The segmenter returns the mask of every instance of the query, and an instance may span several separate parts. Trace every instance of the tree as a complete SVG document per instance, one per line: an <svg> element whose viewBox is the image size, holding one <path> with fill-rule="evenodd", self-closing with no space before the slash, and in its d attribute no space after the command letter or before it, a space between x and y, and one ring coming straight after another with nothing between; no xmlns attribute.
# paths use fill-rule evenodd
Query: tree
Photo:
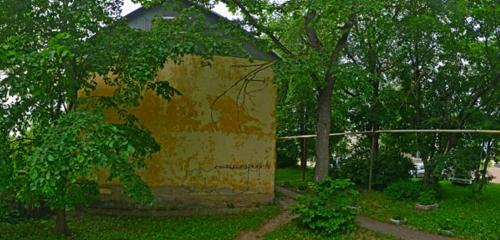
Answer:
<svg viewBox="0 0 500 240"><path fill-rule="evenodd" d="M280 59L280 70L308 85L317 92L318 99L316 107L317 111L316 131L317 135L315 147L316 157L315 177L318 182L328 175L329 168L330 144L329 134L331 129L332 111L332 98L337 78L338 68L352 28L355 24L357 13L361 11L362 3L355 1L304 1L298 0L279 2L268 0L199 0L195 1L209 9L212 4L221 2L226 4L231 11L240 13L242 17L242 24L255 36L267 40L269 47L275 51Z"/></svg>
<svg viewBox="0 0 500 240"><path fill-rule="evenodd" d="M304 135L311 132L314 132L317 112L316 108L317 98L317 92L306 79L296 78L287 71L280 71L280 66L275 65L274 80L278 89L277 117L278 125L277 134L281 136ZM296 166L298 157L300 157L301 167L305 168L309 154L308 147L309 144L313 145L315 143L307 139L293 139L285 141L282 140L277 142L277 148L278 154L277 158L278 163L285 163L289 162ZM279 65L280 63L275 64Z"/></svg>
<svg viewBox="0 0 500 240"><path fill-rule="evenodd" d="M349 109L353 109L350 114L349 118L354 124L356 129L365 129L377 131L393 118L395 114L391 112L389 104L392 101L387 101L394 92L394 85L388 76L388 72L393 66L393 45L396 40L395 29L396 16L398 15L397 5L389 1L372 1L370 10L361 15L358 19L348 46L347 57L352 65L351 70L358 80L358 81L346 84L345 96L348 101ZM372 174L373 166L377 160L380 146L380 136L377 132L369 135L370 153L369 173ZM372 177L370 174L368 186L370 190Z"/></svg>
<svg viewBox="0 0 500 240"><path fill-rule="evenodd" d="M147 186L136 173L136 169L145 167L143 159L150 156L160 148L146 130L131 126L107 123L103 113L91 112L83 110L78 110L65 113L49 126L45 126L42 133L35 133L39 138L34 141L35 145L25 160L28 167L27 178L27 183L19 194L28 194L32 191L40 193L52 209L57 209L56 230L61 233L68 234L68 230L65 220L65 206L76 206L86 204L98 194L98 169L108 169L108 179L118 179L124 187L124 191L131 199L143 204L152 203L152 195Z"/></svg>
<svg viewBox="0 0 500 240"><path fill-rule="evenodd" d="M492 49L498 48L498 35L494 31L495 22L492 11L483 11L493 8L494 3L490 1L480 3L476 1L466 2L458 1L454 3L421 1L414 1L405 7L408 11L407 17L402 17L400 39L405 42L401 44L401 57L399 69L411 74L404 75L403 71L399 74L403 89L408 92L408 102L411 106L409 114L404 115L411 117L407 122L413 121L414 128L464 128L481 119L474 117L484 114L486 109L491 109L492 100L498 97L495 88L499 82L498 61L493 60L499 56L491 53ZM426 174L423 181L428 185L436 184L437 176L435 167L439 164L435 155L440 154L448 155L457 142L457 134L450 134L446 136L417 134L416 143L422 153Z"/></svg>
<svg viewBox="0 0 500 240"><path fill-rule="evenodd" d="M346 54L351 67L343 69L338 82L346 89L338 94L344 95L346 108L350 110L347 117L353 130L387 128L456 128L487 129L496 128L493 123L498 117L498 91L494 90L498 83L498 36L493 29L498 25L494 15L496 5L490 1L402 1L396 2L376 1L371 3L373 8L360 14L348 43ZM426 173L424 182L428 185L435 183L441 172L439 168L444 155L455 155L453 148L465 148L472 141L459 134L416 134L403 136L393 135L382 138L379 144L406 153L420 153L425 163ZM363 136L356 144L362 154L370 149L372 159L377 160L379 137L375 133L365 142Z"/></svg>
<svg viewBox="0 0 500 240"><path fill-rule="evenodd" d="M130 29L120 16L122 0L84 1L71 0L55 1L32 1L0 0L0 5L8 7L0 9L0 70L5 77L0 81L1 133L7 133L11 139L2 140L0 149L9 149L16 144L15 151L5 158L3 154L1 163L16 167L10 172L24 171L26 175L15 174L16 181L21 184L16 195L25 200L42 198L56 211L56 234L69 234L65 216L66 208L89 202L91 196L96 194L98 181L118 180L123 185L125 194L141 203L151 203L152 197L148 187L135 172L145 166L144 161L160 148L147 130L143 128L129 110L139 105L145 91L150 90L167 100L180 93L170 86L167 79L157 79L156 73L168 59L180 63L185 54L195 54L201 56L208 62L213 55L224 55L242 49L234 38L243 36L242 31L233 24L226 24L223 31L213 31L217 26L208 25L201 12L189 7L173 21L156 20L151 31ZM112 96L93 96L92 92L99 84L111 86L114 90ZM113 123L106 122L105 112L116 112L120 121ZM97 169L109 169L108 179L97 179ZM19 159L21 164L11 164Z"/></svg>

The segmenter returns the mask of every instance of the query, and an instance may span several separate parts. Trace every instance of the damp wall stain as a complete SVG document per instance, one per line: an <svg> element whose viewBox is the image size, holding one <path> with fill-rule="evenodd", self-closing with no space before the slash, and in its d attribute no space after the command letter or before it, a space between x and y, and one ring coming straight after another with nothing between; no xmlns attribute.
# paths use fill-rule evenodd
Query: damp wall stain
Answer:
<svg viewBox="0 0 500 240"><path fill-rule="evenodd" d="M164 202L162 198L180 202L184 198L195 199L199 202L224 200L226 202L236 199L239 205L251 204L272 201L274 194L275 149L276 116L275 118L276 90L272 82L273 73L270 68L262 71L244 89L243 82L228 90L232 86L254 68L247 66L264 63L259 61L250 62L245 59L230 57L214 57L211 67L204 65L199 57L187 55L179 66L168 61L158 75L158 79L167 80L183 95L176 96L170 101L166 101L148 91L144 93L144 99L140 105L131 111L138 117L141 124L150 130L155 138L161 146L161 150L146 162L147 168L141 170L140 174L153 190L157 202ZM112 94L112 88L98 86L94 95ZM114 119L113 114L109 113L110 120ZM244 198L243 195L259 197ZM179 198L171 198L175 194Z"/></svg>

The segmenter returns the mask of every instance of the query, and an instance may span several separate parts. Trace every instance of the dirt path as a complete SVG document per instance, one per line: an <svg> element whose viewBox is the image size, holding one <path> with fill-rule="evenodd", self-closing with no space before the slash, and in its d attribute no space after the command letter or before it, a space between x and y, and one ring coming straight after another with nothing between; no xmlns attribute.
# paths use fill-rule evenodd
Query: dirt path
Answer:
<svg viewBox="0 0 500 240"><path fill-rule="evenodd" d="M361 227L370 230L390 235L397 237L401 239L410 240L450 240L455 238L449 238L420 231L411 229L406 227L387 223L382 222L363 216L357 216L356 220Z"/></svg>
<svg viewBox="0 0 500 240"><path fill-rule="evenodd" d="M282 212L278 215L274 217L269 220L262 226L258 229L253 231L243 232L235 239L240 240L249 240L260 239L263 235L291 222L293 219L289 212L289 205L295 203L295 200L285 195L279 202L279 203L282 208Z"/></svg>
<svg viewBox="0 0 500 240"><path fill-rule="evenodd" d="M361 227L370 230L394 236L401 239L408 240L449 240L454 239L427 233L411 229L406 227L382 222L362 216L358 216L356 220ZM298 194L285 188L276 185L275 190L284 196L280 203L284 211L271 219L258 229L254 231L243 232L235 239L240 240L251 240L260 239L263 235L291 222L293 219L288 210L288 205L295 203L295 200Z"/></svg>

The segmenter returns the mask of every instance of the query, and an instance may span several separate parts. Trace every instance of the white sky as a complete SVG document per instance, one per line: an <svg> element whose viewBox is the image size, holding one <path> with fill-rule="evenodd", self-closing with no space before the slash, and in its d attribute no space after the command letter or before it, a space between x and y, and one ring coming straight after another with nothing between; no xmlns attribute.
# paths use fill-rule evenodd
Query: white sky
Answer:
<svg viewBox="0 0 500 240"><path fill-rule="evenodd" d="M211 10L231 20L238 18L237 16L230 13L225 5L220 3L218 4ZM141 6L139 4L135 4L130 0L125 0L124 3L124 5L122 11L122 15L126 15L131 12L135 10Z"/></svg>

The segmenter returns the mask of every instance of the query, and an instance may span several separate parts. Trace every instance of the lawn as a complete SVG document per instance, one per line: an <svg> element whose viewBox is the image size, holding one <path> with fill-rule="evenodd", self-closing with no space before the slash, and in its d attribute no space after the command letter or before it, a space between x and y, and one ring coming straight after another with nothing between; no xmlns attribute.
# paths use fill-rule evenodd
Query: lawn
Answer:
<svg viewBox="0 0 500 240"><path fill-rule="evenodd" d="M295 221L272 232L268 233L264 235L264 240L295 240L293 239L301 240L325 240L332 239L332 237L327 237L311 231L302 228L298 226ZM371 240L388 240L397 239L397 238L379 233L367 230L362 228L358 228L357 230L351 233L333 238L340 240L356 240L360 239Z"/></svg>
<svg viewBox="0 0 500 240"><path fill-rule="evenodd" d="M402 215L407 218L408 222L406 224L411 227L433 233L437 233L441 223L447 219L450 219L454 228L453 232L454 236L466 239L500 239L500 184L488 184L483 193L477 196L473 194L471 187L467 186L453 185L447 182L442 182L442 198L439 202L439 208L431 211L424 212L415 210L415 201L393 201L386 198L382 192L376 191L361 191L361 214L376 219L387 222L393 215ZM292 188L303 185L300 169L296 168L288 168L284 169L278 169L276 175L276 182ZM312 181L313 177L313 171L309 168L307 177L307 181ZM305 235L307 239L318 239L309 235Z"/></svg>
<svg viewBox="0 0 500 240"><path fill-rule="evenodd" d="M361 196L362 200L362 207L361 214L384 221L388 221L390 217L396 214L404 216L408 219L407 225L430 232L437 233L441 223L448 219L452 220L453 232L455 236L467 239L500 239L500 184L491 184L487 185L483 193L478 196L474 195L469 186L463 186L453 185L447 182L442 182L443 195L439 203L439 208L431 211L417 211L414 207L415 202L409 201L398 202L389 200L380 192L362 192Z"/></svg>
<svg viewBox="0 0 500 240"><path fill-rule="evenodd" d="M267 206L255 211L237 214L223 214L207 216L181 217L107 216L101 216L91 215L80 218L70 218L69 226L75 235L73 239L123 240L148 239L233 239L242 231L258 228L268 219L277 214L280 209L276 206ZM500 185L496 184L487 185L485 190L480 196L475 196L469 187L452 185L448 183L442 183L443 195L438 209L427 212L422 212L414 210L414 202L408 201L399 202L387 199L382 192L372 191L361 191L361 214L386 222L392 215L399 214L407 218L407 225L414 228L436 233L440 223L450 218L453 222L455 236L467 239L500 239ZM0 223L0 239L59 239L52 234L53 220L31 220L16 224ZM302 228L293 222L265 235L264 239L270 240L277 239L296 239L317 240L329 238ZM302 174L299 168L277 169L276 178L276 184L284 185L295 190L305 184L302 180ZM395 239L389 236L359 228L354 232L339 237L336 239ZM306 183L313 180L313 171L309 168L306 173Z"/></svg>
<svg viewBox="0 0 500 240"><path fill-rule="evenodd" d="M314 179L314 173L313 169L309 168L306 169L305 181L302 180L302 171L300 168L296 167L290 167L288 168L281 168L277 169L275 176L275 181L277 185L280 185L288 187L295 189L299 188L307 184L307 182L312 182Z"/></svg>
<svg viewBox="0 0 500 240"><path fill-rule="evenodd" d="M99 240L130 240L179 239L234 239L241 231L251 229L257 228L270 218L279 212L278 206L268 206L252 212L237 214L225 214L206 216L184 217L153 217L123 216L119 217L113 216L86 216L80 219L70 218L69 226L75 235L72 239ZM14 224L0 223L0 239L10 240L19 239L31 239L35 240L48 239L61 239L55 237L52 233L52 229L54 224L53 220L37 220Z"/></svg>
<svg viewBox="0 0 500 240"><path fill-rule="evenodd" d="M263 236L265 240L283 240L294 239L315 240L332 239L332 238L313 232L298 226L296 222L293 222ZM301 168L292 167L290 168L281 168L276 170L276 184L279 185L284 186L293 190L297 190L303 186L307 185L308 182L313 182L314 178L314 173L313 169L309 168L306 169L305 181L303 181ZM375 240L390 239L397 239L393 237L361 228L358 228L356 231L342 236L337 236L337 239L344 240L371 239Z"/></svg>

